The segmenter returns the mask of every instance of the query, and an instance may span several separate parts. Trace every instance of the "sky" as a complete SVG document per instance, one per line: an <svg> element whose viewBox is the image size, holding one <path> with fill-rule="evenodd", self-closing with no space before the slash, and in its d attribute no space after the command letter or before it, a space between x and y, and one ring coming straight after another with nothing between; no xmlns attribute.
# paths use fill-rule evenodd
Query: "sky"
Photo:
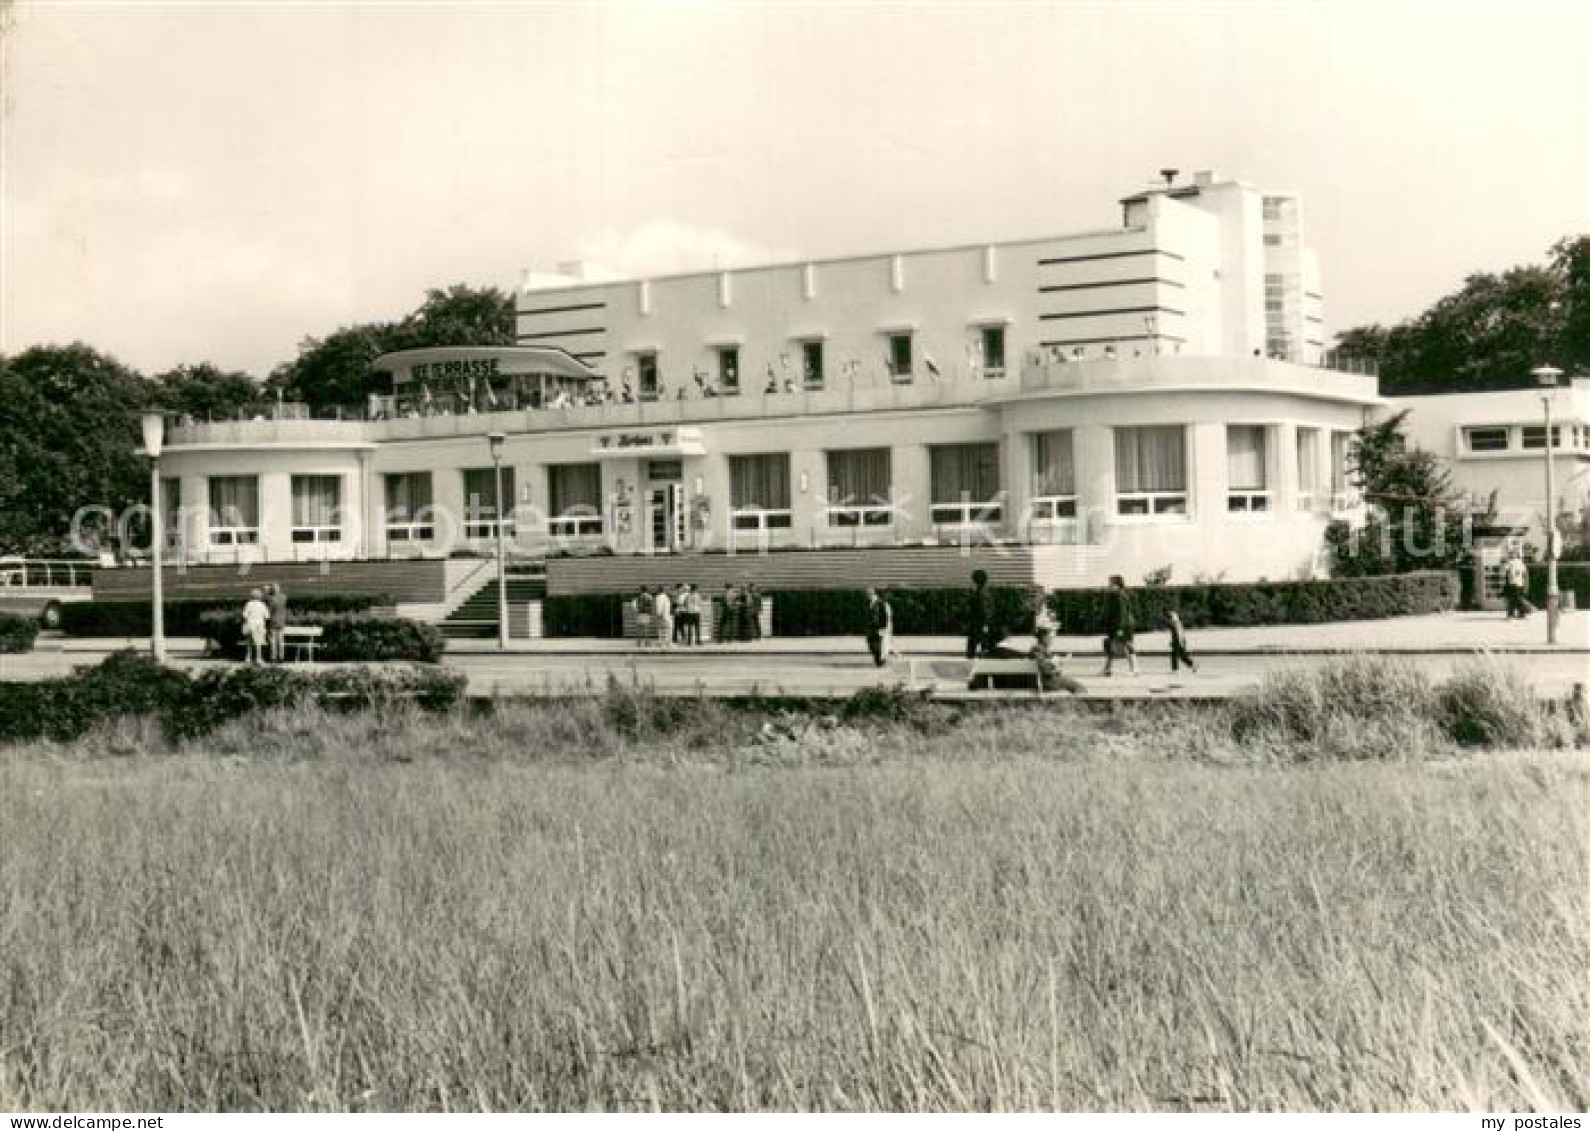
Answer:
<svg viewBox="0 0 1590 1131"><path fill-rule="evenodd" d="M401 318L432 288L457 283L515 289L523 275L574 260L623 276L1056 234L1118 224L1118 198L1155 182L1158 168L1211 169L1265 188L1303 193L1307 239L1321 254L1330 329L1410 318L1473 272L1541 261L1558 238L1590 231L1590 4L1420 2L948 4L272 4L14 3L0 17L0 353L80 339L148 373L205 361L262 375L340 325Z"/></svg>

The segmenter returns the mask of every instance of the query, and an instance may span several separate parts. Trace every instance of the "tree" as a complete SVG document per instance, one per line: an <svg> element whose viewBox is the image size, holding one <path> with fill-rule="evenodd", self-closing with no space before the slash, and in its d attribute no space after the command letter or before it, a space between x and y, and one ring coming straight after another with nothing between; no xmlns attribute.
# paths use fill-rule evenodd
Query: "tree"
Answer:
<svg viewBox="0 0 1590 1131"><path fill-rule="evenodd" d="M1338 335L1337 354L1379 363L1382 390L1388 394L1506 388L1530 383L1530 371L1546 360L1566 370L1590 369L1590 235L1561 240L1551 250L1548 265L1516 267L1501 273L1477 273L1417 317L1387 328L1376 325L1354 327Z"/></svg>
<svg viewBox="0 0 1590 1131"><path fill-rule="evenodd" d="M262 386L248 374L238 371L223 371L213 364L202 363L195 365L180 365L153 378L160 406L171 412L190 414L199 420L230 416L259 402L263 394Z"/></svg>
<svg viewBox="0 0 1590 1131"><path fill-rule="evenodd" d="M101 506L116 514L147 499L148 464L134 452L139 442L139 414L154 402L150 385L138 373L81 342L66 346L37 346L0 361L0 403L5 406L5 425L0 430L0 553L58 554L71 548L68 540L74 516L82 508ZM89 524L103 537L110 524L101 517Z"/></svg>
<svg viewBox="0 0 1590 1131"><path fill-rule="evenodd" d="M1348 476L1368 507L1368 518L1357 530L1338 521L1326 531L1337 575L1363 576L1460 567L1467 563L1474 523L1488 524L1494 516L1494 497L1479 504L1454 488L1450 474L1434 454L1408 444L1403 425L1411 410L1404 410L1383 421L1366 425L1357 431L1348 453Z"/></svg>
<svg viewBox="0 0 1590 1131"><path fill-rule="evenodd" d="M446 289L432 289L427 291L424 303L400 322L396 332L402 348L450 345L473 346L499 346L515 344L515 314L513 297L493 287L474 289L462 284L456 284Z"/></svg>
<svg viewBox="0 0 1590 1131"><path fill-rule="evenodd" d="M430 289L422 305L396 323L369 323L343 327L322 340L309 338L300 347L299 357L278 367L271 375L270 386L290 398L307 402L316 410L364 405L369 388L369 367L376 358L390 351L436 346L509 345L514 343L514 306L512 297L493 287L475 289L458 283L446 289Z"/></svg>
<svg viewBox="0 0 1590 1131"><path fill-rule="evenodd" d="M367 395L369 365L380 355L399 347L396 326L388 323L371 323L341 328L322 340L308 339L300 346L299 357L274 369L268 384L272 390L280 389L286 397L308 403L315 410L363 405Z"/></svg>

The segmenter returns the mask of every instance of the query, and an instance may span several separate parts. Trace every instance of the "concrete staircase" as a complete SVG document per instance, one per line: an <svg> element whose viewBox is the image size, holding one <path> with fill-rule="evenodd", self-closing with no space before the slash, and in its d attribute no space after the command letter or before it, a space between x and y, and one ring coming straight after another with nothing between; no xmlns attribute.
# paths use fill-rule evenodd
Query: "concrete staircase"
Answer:
<svg viewBox="0 0 1590 1131"><path fill-rule="evenodd" d="M451 639L496 638L499 628L499 599L497 579L493 576L483 581L469 596L437 624L444 637ZM544 600L546 593L546 580L544 574L515 573L507 577L507 596L511 608L518 610L528 602ZM517 615L512 623L521 624Z"/></svg>

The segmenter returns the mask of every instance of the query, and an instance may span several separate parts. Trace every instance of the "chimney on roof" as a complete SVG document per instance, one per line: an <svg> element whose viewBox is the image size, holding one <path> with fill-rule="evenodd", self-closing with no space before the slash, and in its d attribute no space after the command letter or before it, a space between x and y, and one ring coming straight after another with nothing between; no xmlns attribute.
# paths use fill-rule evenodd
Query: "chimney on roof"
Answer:
<svg viewBox="0 0 1590 1131"><path fill-rule="evenodd" d="M1166 189L1172 188L1176 177L1180 171L1179 169L1166 167L1159 170L1159 175L1164 180Z"/></svg>

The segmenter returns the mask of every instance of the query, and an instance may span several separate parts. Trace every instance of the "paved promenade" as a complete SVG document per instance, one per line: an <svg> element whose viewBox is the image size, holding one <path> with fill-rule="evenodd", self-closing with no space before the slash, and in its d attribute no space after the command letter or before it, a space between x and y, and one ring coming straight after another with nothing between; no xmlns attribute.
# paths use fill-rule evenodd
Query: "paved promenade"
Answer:
<svg viewBox="0 0 1590 1131"><path fill-rule="evenodd" d="M1137 676L1118 663L1115 677L1103 678L1098 637L1062 637L1057 651L1072 655L1065 672L1085 685L1087 697L1110 699L1219 699L1252 690L1270 670L1320 665L1342 654L1396 654L1438 676L1484 652L1525 674L1540 695L1567 696L1575 683L1590 682L1590 612L1565 614L1556 647L1546 646L1544 615L1511 622L1496 614L1467 613L1322 625L1203 629L1191 633L1192 649L1200 659L1198 672L1170 674L1165 633L1141 633ZM907 637L898 641L897 658L887 669L874 669L859 637L771 638L756 643L667 649L639 649L629 642L586 639L515 642L507 653L498 650L494 641L452 641L445 663L467 674L473 695L548 695L601 687L610 676L624 682L639 681L667 694L844 696L864 687L914 680L942 695L961 694L966 682L961 640L948 637ZM147 647L147 640L85 640L46 636L33 654L0 657L0 679L35 679L67 674L74 666L92 663L119 647ZM172 661L195 670L218 662L203 659L199 639L177 639L169 642ZM1012 638L1009 645L1026 646L1025 638Z"/></svg>

